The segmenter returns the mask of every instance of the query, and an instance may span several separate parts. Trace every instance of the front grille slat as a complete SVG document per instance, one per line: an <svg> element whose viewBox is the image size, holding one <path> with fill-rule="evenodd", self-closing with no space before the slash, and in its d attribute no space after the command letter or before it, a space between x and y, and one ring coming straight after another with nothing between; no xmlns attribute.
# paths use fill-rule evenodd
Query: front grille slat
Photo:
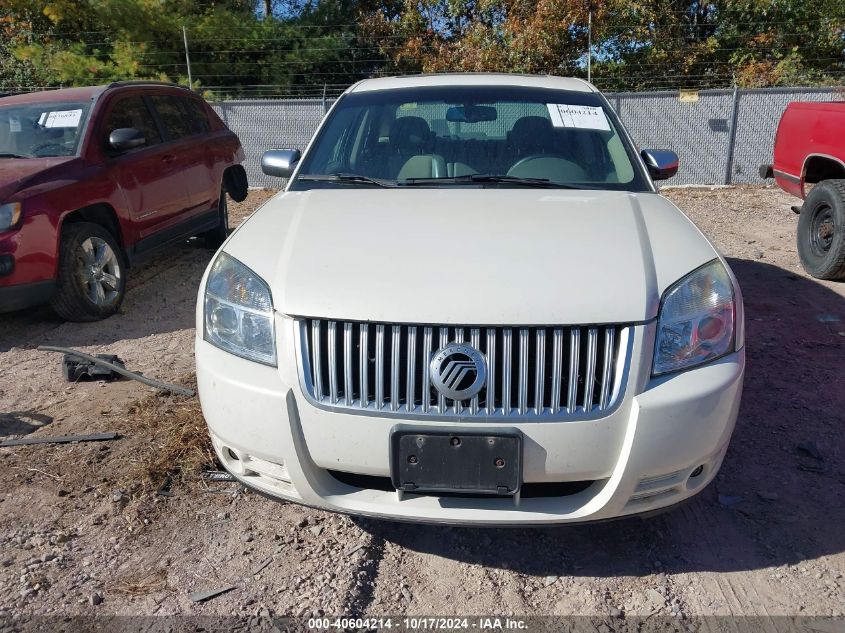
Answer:
<svg viewBox="0 0 845 633"><path fill-rule="evenodd" d="M629 362L630 344L629 327L623 325L484 327L371 323L300 318L296 322L302 348L299 361L304 390L310 400L330 409L354 409L384 416L460 419L566 419L602 415L616 403L624 389L618 387ZM430 364L435 353L450 343L470 344L486 359L487 378L480 391L470 399L458 402L447 398L432 386Z"/></svg>
<svg viewBox="0 0 845 633"><path fill-rule="evenodd" d="M527 411L528 401L528 361L529 331L524 328L519 330L519 363L518 386L517 392L518 394L518 407L519 415L525 415Z"/></svg>
<svg viewBox="0 0 845 633"><path fill-rule="evenodd" d="M600 409L603 410L607 408L612 386L611 382L614 358L615 329L611 328L605 328L605 340L602 381L599 402Z"/></svg>
<svg viewBox="0 0 845 633"><path fill-rule="evenodd" d="M353 359L352 356L352 347L353 343L352 338L353 325L350 321L343 324L343 347L344 369L344 398L346 406L351 407L354 394L353 382L354 376L352 368Z"/></svg>
<svg viewBox="0 0 845 633"><path fill-rule="evenodd" d="M502 386L502 406L504 415L509 416L511 413L511 381L512 367L511 362L512 330L509 328L505 328L503 332L502 367L503 371Z"/></svg>
<svg viewBox="0 0 845 633"><path fill-rule="evenodd" d="M400 364L401 326L393 326L392 330L391 345L391 410L396 412L399 408L400 402L399 384L400 386Z"/></svg>
<svg viewBox="0 0 845 633"><path fill-rule="evenodd" d="M448 328L442 326L439 330L438 350L444 347L448 344ZM441 415L446 413L446 397L438 392L438 411Z"/></svg>
<svg viewBox="0 0 845 633"><path fill-rule="evenodd" d="M480 329L476 328L472 328L470 332L470 344L476 349L480 350ZM479 408L479 395L474 395L470 402L470 413L473 415L477 415Z"/></svg>
<svg viewBox="0 0 845 633"><path fill-rule="evenodd" d="M365 323L361 323L359 330L359 392L360 396L359 401L359 407L365 408L369 400L369 386L368 382L369 374L369 358L368 351L369 325Z"/></svg>
<svg viewBox="0 0 845 633"><path fill-rule="evenodd" d="M415 386L416 370L416 334L417 328L413 326L407 328L408 332L407 337L406 372L407 376L406 397L406 410L410 412L415 408L416 398Z"/></svg>
<svg viewBox="0 0 845 633"><path fill-rule="evenodd" d="M584 380L584 389L583 406L584 410L588 412L592 410L595 379L597 350L598 332L596 328L589 328L588 333L587 356L586 368Z"/></svg>
<svg viewBox="0 0 845 633"><path fill-rule="evenodd" d="M578 383L580 356L580 329L574 327L570 332L570 343L569 370L567 388L567 411L571 414L575 412L576 408L576 404Z"/></svg>
<svg viewBox="0 0 845 633"><path fill-rule="evenodd" d="M553 332L553 341L552 378L550 408L553 415L557 415L560 411L561 403L563 360L563 341L564 331L556 327Z"/></svg>
<svg viewBox="0 0 845 633"><path fill-rule="evenodd" d="M327 344L328 348L329 384L331 402L334 404L338 401L337 367L337 333L336 329L337 323L334 321L329 321L328 326L328 340Z"/></svg>
<svg viewBox="0 0 845 633"><path fill-rule="evenodd" d="M535 369L535 384L534 407L536 415L542 415L544 408L544 393L546 369L545 360L545 329L542 328L535 331L536 350Z"/></svg>
<svg viewBox="0 0 845 633"><path fill-rule="evenodd" d="M375 408L380 411L383 407L384 401L384 344L385 326L381 324L376 326L376 338L375 361L376 365L375 372L376 385L375 386Z"/></svg>
<svg viewBox="0 0 845 633"><path fill-rule="evenodd" d="M430 363L432 352L432 341L433 331L431 327L425 327L423 337L423 355L421 359L422 369L422 408L424 413L429 413L431 402Z"/></svg>
<svg viewBox="0 0 845 633"><path fill-rule="evenodd" d="M497 374L496 359L496 330L493 328L488 328L486 334L486 351L488 366L488 372L487 387L485 401L485 408L488 415L494 415L496 408L496 378Z"/></svg>
<svg viewBox="0 0 845 633"><path fill-rule="evenodd" d="M314 320L312 323L312 343L313 355L311 361L311 365L313 369L313 380L315 395L318 399L322 400L323 396L322 371L321 325L321 320Z"/></svg>

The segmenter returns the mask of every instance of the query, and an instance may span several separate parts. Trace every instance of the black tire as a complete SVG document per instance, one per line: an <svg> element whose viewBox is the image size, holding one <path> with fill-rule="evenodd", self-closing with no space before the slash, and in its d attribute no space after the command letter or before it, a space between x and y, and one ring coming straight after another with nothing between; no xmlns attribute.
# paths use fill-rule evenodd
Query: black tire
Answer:
<svg viewBox="0 0 845 633"><path fill-rule="evenodd" d="M87 322L101 320L114 314L119 310L125 295L126 271L125 256L115 237L100 225L84 222L66 224L63 228L58 260L57 289L50 303L53 310L63 319L76 322Z"/></svg>
<svg viewBox="0 0 845 633"><path fill-rule="evenodd" d="M208 247L215 250L219 248L227 238L230 232L227 199L225 189L221 188L218 204L218 215L219 223L217 227L203 234L203 237Z"/></svg>
<svg viewBox="0 0 845 633"><path fill-rule="evenodd" d="M814 277L827 280L845 279L845 180L839 179L823 180L814 186L804 201L799 219L797 235L797 244L800 260L805 270Z"/></svg>

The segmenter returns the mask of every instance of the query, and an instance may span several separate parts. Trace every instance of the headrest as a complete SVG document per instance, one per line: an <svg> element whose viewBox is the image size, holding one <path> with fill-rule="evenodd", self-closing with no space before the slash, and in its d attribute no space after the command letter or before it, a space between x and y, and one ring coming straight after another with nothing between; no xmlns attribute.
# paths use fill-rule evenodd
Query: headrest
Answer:
<svg viewBox="0 0 845 633"><path fill-rule="evenodd" d="M554 146L553 129L550 120L544 117L536 116L525 116L516 121L510 133L510 139L512 144L518 149L522 151L538 151L550 149Z"/></svg>
<svg viewBox="0 0 845 633"><path fill-rule="evenodd" d="M426 121L422 117L409 116L398 118L392 123L389 134L390 144L394 149L407 150L416 150L425 146L430 141L430 129Z"/></svg>

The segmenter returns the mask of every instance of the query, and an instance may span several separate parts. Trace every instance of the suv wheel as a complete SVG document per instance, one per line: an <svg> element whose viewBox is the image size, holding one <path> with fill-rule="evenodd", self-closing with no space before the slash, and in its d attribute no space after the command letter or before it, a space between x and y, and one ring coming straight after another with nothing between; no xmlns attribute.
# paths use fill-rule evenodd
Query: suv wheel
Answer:
<svg viewBox="0 0 845 633"><path fill-rule="evenodd" d="M125 270L123 253L114 237L100 225L84 222L64 225L60 247L58 266L57 289L51 303L53 310L61 317L70 321L85 322L103 319L117 312L125 295Z"/></svg>
<svg viewBox="0 0 845 633"><path fill-rule="evenodd" d="M229 234L229 219L227 201L225 188L221 188L218 206L219 223L217 227L205 233L203 236L208 247L217 250L227 238Z"/></svg>
<svg viewBox="0 0 845 633"><path fill-rule="evenodd" d="M806 271L813 276L820 279L833 280L845 278L845 180L825 180L814 186L806 198L801 211L798 227L797 245L801 262Z"/></svg>

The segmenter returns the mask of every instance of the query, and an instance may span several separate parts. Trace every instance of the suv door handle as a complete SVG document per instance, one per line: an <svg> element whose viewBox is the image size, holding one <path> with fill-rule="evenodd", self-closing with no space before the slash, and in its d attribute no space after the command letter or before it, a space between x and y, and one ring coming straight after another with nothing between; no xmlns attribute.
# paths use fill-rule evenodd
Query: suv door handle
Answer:
<svg viewBox="0 0 845 633"><path fill-rule="evenodd" d="M166 154L162 156L162 162L168 163L173 162L176 158L176 156L171 154Z"/></svg>

